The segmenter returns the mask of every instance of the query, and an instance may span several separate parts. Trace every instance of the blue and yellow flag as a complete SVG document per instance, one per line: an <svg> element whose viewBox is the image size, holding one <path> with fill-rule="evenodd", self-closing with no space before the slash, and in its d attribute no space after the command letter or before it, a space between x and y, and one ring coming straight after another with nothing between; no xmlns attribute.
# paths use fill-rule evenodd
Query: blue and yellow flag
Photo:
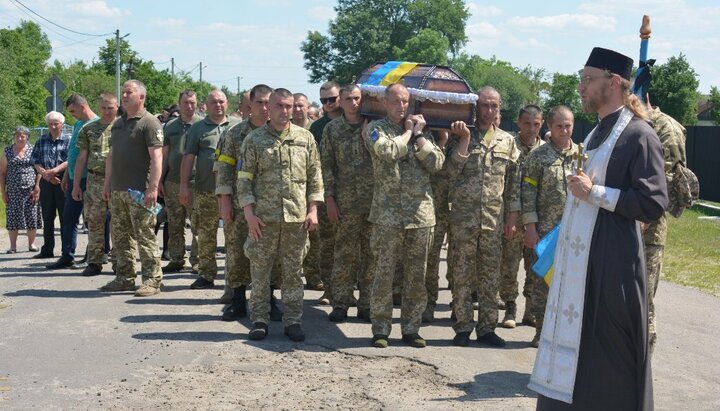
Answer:
<svg viewBox="0 0 720 411"><path fill-rule="evenodd" d="M560 225L559 224L539 241L535 248L535 252L538 258L532 268L536 275L544 279L545 283L549 286L551 282L554 268L554 256L560 229Z"/></svg>
<svg viewBox="0 0 720 411"><path fill-rule="evenodd" d="M418 65L419 63L394 61L389 61L372 73L364 84L372 85L387 86L398 82Z"/></svg>

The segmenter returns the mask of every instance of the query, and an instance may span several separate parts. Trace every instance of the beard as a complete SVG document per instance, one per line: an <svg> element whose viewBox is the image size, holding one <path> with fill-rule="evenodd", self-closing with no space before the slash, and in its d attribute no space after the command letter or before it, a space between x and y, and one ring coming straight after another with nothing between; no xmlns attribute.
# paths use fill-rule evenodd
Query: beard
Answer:
<svg viewBox="0 0 720 411"><path fill-rule="evenodd" d="M593 96L589 96L583 101L581 101L582 108L585 113L598 113L599 109L606 104L610 97L609 88L601 88L600 93Z"/></svg>

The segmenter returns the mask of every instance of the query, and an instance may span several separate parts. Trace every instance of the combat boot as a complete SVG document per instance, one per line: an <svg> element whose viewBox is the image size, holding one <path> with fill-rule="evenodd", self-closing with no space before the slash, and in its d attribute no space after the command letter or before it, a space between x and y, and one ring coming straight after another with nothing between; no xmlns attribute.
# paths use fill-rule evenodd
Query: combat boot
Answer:
<svg viewBox="0 0 720 411"><path fill-rule="evenodd" d="M305 341L305 335L303 332L300 324L293 324L285 328L284 333L291 341L297 342Z"/></svg>
<svg viewBox="0 0 720 411"><path fill-rule="evenodd" d="M539 342L541 333L540 330L537 330L534 337L533 338L530 343L530 347L537 348L539 347Z"/></svg>
<svg viewBox="0 0 720 411"><path fill-rule="evenodd" d="M422 323L432 323L434 320L434 307L428 305L422 314Z"/></svg>
<svg viewBox="0 0 720 411"><path fill-rule="evenodd" d="M522 321L522 325L523 324L527 326L536 327L537 323L536 322L535 316L532 314L529 302L526 299L526 303Z"/></svg>
<svg viewBox="0 0 720 411"><path fill-rule="evenodd" d="M357 313L357 318L366 322L371 322L370 313L370 309L368 308L358 308Z"/></svg>
<svg viewBox="0 0 720 411"><path fill-rule="evenodd" d="M275 321L277 322L282 321L283 316L283 312L279 307L277 303L277 299L272 295L271 294L270 307L270 311L269 316L271 321Z"/></svg>
<svg viewBox="0 0 720 411"><path fill-rule="evenodd" d="M249 333L249 340L262 340L267 336L268 332L268 325L262 322L254 322L253 327Z"/></svg>
<svg viewBox="0 0 720 411"><path fill-rule="evenodd" d="M347 310L346 308L338 307L334 307L332 311L329 315L329 320L332 322L342 322L346 320L347 318Z"/></svg>
<svg viewBox="0 0 720 411"><path fill-rule="evenodd" d="M516 327L516 311L517 307L515 301L507 301L505 304L506 308L504 317L501 325L505 328L511 328L511 329Z"/></svg>
<svg viewBox="0 0 720 411"><path fill-rule="evenodd" d="M233 289L233 295L231 304L223 311L222 318L223 321L236 321L243 318L247 315L247 311L245 291L245 286Z"/></svg>
<svg viewBox="0 0 720 411"><path fill-rule="evenodd" d="M185 267L184 261L174 261L176 262L171 262L169 263L161 269L163 273L167 274L168 273L174 273L179 272L184 270L184 265Z"/></svg>
<svg viewBox="0 0 720 411"><path fill-rule="evenodd" d="M221 304L228 304L232 302L234 294L234 289L228 286L227 282L224 288L224 292L222 296L220 297L219 302Z"/></svg>

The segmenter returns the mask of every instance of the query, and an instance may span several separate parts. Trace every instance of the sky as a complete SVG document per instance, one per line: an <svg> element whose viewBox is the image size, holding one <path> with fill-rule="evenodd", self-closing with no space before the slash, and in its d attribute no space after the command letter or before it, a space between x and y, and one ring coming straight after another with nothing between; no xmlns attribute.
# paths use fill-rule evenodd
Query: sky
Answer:
<svg viewBox="0 0 720 411"><path fill-rule="evenodd" d="M158 69L169 68L174 57L175 70L188 72L196 80L199 76L199 63L203 64L203 80L235 90L247 89L259 83L305 93L314 101L319 100L318 85L309 83L300 46L309 31L316 30L326 34L329 20L335 18L334 1L318 0L289 1L283 0L138 1L90 0L19 0L26 6L45 19L81 34L64 30L22 8L15 0L0 0L0 28L15 28L22 19L39 22L54 48L51 60L69 63L75 60L92 61L106 38L85 36L113 33L118 28L143 59L154 61ZM637 60L639 48L638 34L643 14L649 14L653 33L650 41L649 56L664 64L669 57L683 54L699 76L701 93L708 93L711 86L720 86L720 2L707 0L634 0L554 1L550 2L515 0L511 1L465 1L471 14L466 27L468 42L463 51L486 58L495 57L522 68L528 66L566 74L575 72L583 66L592 47L599 46L616 50Z"/></svg>

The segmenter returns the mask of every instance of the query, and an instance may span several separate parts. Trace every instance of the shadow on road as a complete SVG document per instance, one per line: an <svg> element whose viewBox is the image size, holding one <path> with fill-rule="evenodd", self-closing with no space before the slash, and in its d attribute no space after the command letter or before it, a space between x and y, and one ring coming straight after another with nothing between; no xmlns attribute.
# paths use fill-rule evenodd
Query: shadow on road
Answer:
<svg viewBox="0 0 720 411"><path fill-rule="evenodd" d="M160 315L134 315L122 317L120 318L120 322L129 323L145 323L158 322L181 323L187 322L188 323L211 321L217 321L221 317L213 315L193 314L164 314Z"/></svg>
<svg viewBox="0 0 720 411"><path fill-rule="evenodd" d="M457 401L466 402L505 398L524 397L535 397L537 394L527 388L530 376L530 374L513 371L496 371L483 374L479 374L474 377L474 381L454 384L448 384L449 386L465 392L462 396L451 398L437 398L432 401Z"/></svg>
<svg viewBox="0 0 720 411"><path fill-rule="evenodd" d="M4 295L10 297L30 297L53 298L100 298L109 297L113 295L132 295L132 292L122 293L102 293L97 290L61 290L39 289L29 289L25 290L17 290L19 291L5 293Z"/></svg>

